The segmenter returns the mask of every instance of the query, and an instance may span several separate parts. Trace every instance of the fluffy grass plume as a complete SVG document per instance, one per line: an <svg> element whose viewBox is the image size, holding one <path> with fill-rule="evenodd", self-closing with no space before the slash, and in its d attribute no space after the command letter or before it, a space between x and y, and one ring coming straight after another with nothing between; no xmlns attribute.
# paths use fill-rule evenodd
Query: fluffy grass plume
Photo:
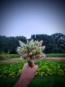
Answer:
<svg viewBox="0 0 65 87"><path fill-rule="evenodd" d="M44 55L43 51L45 48L45 46L42 46L43 41L42 40L40 41L33 41L35 40L28 41L28 39L26 44L21 41L19 41L20 46L18 48L17 46L17 51L20 55L21 56L25 59L29 59L27 58L34 59L38 59L42 57L45 57L45 53Z"/></svg>

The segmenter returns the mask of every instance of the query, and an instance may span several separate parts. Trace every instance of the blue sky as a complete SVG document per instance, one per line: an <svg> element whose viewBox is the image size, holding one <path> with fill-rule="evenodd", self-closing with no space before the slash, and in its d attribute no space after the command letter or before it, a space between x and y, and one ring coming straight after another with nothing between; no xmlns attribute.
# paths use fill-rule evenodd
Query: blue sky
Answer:
<svg viewBox="0 0 65 87"><path fill-rule="evenodd" d="M0 31L0 35L11 36L24 36L28 38L30 38L32 34L46 34L50 35L56 33L60 33L65 34L65 15L64 15L65 13L63 5L63 3L55 2L53 3L52 1L52 3L47 0L47 2L39 1L33 2L35 1L31 2L30 1L26 2L15 2L15 4L12 0L12 2L8 2L2 3L1 8L1 22L0 26L1 30Z"/></svg>

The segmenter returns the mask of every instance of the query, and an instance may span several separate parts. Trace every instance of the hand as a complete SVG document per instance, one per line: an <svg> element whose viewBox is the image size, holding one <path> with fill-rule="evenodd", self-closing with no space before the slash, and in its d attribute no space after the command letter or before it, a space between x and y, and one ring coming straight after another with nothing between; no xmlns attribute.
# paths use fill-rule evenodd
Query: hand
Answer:
<svg viewBox="0 0 65 87"><path fill-rule="evenodd" d="M28 66L27 62L26 64L24 64L21 75L19 79L19 80L14 87L27 87L30 83L34 77L35 75L36 70L37 72L38 66L34 64L32 68Z"/></svg>

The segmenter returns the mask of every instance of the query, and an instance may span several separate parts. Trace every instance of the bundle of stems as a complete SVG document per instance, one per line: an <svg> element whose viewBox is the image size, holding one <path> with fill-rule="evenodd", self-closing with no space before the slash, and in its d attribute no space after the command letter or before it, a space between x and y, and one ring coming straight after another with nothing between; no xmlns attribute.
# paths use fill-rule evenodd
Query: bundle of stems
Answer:
<svg viewBox="0 0 65 87"><path fill-rule="evenodd" d="M20 46L18 48L17 46L17 51L20 55L20 57L21 55L24 60L27 60L28 64L28 65L32 67L32 60L42 58L40 57L45 57L45 53L44 55L43 51L45 48L45 46L42 46L43 41L41 40L42 41L38 41L34 40L36 41L32 40L28 41L28 39L26 44L21 41L19 41Z"/></svg>

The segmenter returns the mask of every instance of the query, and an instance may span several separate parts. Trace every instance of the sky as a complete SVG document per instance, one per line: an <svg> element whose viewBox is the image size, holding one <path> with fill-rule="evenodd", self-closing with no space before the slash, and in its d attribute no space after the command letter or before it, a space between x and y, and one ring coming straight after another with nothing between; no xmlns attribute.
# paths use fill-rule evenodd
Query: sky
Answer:
<svg viewBox="0 0 65 87"><path fill-rule="evenodd" d="M2 36L6 35L4 36L24 36L28 38L32 37L31 36L31 35L36 34L46 34L50 35L56 33L60 33L65 34L65 2L62 1L64 0L23 0L25 1L21 0L23 1L19 0L21 1L17 0L19 1L11 0L3 0L1 1L0 12L0 35Z"/></svg>

